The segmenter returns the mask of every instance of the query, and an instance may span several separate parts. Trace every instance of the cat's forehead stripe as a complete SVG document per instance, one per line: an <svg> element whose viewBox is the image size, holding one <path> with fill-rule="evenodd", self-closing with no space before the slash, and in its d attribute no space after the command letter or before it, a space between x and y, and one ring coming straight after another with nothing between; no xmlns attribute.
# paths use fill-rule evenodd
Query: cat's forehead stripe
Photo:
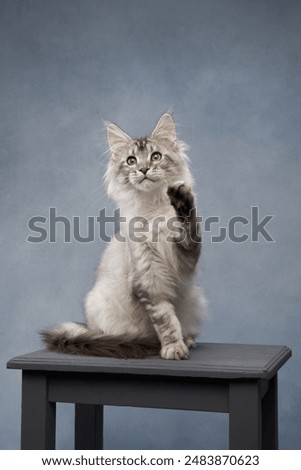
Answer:
<svg viewBox="0 0 301 470"><path fill-rule="evenodd" d="M140 138L135 140L134 144L133 153L135 155L139 155L139 153L144 153L149 150L149 144L147 139L146 137L144 138Z"/></svg>
<svg viewBox="0 0 301 470"><path fill-rule="evenodd" d="M135 143L139 149L140 150L144 150L146 148L147 142L147 138L139 138L141 139L137 139Z"/></svg>
<svg viewBox="0 0 301 470"><path fill-rule="evenodd" d="M131 153L134 155L139 155L139 153L145 153L146 151L151 153L152 152L153 152L155 147L151 144L147 137L145 138L136 139L134 143L134 147L132 148Z"/></svg>

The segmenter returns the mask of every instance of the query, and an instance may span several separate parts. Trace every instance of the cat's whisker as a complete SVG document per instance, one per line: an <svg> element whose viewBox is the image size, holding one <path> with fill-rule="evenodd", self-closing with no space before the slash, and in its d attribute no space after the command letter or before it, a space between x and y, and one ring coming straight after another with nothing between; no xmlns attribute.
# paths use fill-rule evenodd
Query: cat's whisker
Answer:
<svg viewBox="0 0 301 470"><path fill-rule="evenodd" d="M204 166L200 166L196 168L193 168L193 171L194 173L200 171L198 170L203 170L204 168Z"/></svg>
<svg viewBox="0 0 301 470"><path fill-rule="evenodd" d="M108 147L108 149L103 152L103 153L98 156L98 159L101 159L102 162L104 159L104 157L109 157L110 155L110 150Z"/></svg>

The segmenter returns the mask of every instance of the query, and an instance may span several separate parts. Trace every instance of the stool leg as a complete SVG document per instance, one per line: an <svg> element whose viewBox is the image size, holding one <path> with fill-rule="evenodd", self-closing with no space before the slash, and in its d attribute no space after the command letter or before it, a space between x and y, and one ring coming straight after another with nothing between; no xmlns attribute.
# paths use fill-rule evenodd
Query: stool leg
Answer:
<svg viewBox="0 0 301 470"><path fill-rule="evenodd" d="M277 373L270 381L270 385L268 391L263 398L262 403L262 417L263 449L268 450L274 450L278 449L278 408L277 385Z"/></svg>
<svg viewBox="0 0 301 470"><path fill-rule="evenodd" d="M235 450L241 450L262 449L262 431L261 400L261 390L259 381L248 381L244 382L232 382L229 386L229 448Z"/></svg>
<svg viewBox="0 0 301 470"><path fill-rule="evenodd" d="M75 404L75 450L99 450L103 449L103 405Z"/></svg>
<svg viewBox="0 0 301 470"><path fill-rule="evenodd" d="M55 433L56 411L56 404L48 401L48 382L45 374L37 372L23 371L22 380L22 406L21 429L21 450L34 450L55 449Z"/></svg>

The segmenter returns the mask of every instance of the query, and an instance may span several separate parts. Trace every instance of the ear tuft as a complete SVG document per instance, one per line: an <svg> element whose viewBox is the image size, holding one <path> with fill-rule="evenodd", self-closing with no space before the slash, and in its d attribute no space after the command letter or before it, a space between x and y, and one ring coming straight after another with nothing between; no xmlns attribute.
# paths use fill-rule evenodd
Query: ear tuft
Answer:
<svg viewBox="0 0 301 470"><path fill-rule="evenodd" d="M119 149L132 143L133 140L120 128L115 124L108 122L106 122L107 136L108 143L111 151L112 153L116 153Z"/></svg>
<svg viewBox="0 0 301 470"><path fill-rule="evenodd" d="M151 137L159 139L167 139L171 141L175 141L176 139L176 130L174 122L172 116L168 113L164 113L160 118L156 126L151 135Z"/></svg>

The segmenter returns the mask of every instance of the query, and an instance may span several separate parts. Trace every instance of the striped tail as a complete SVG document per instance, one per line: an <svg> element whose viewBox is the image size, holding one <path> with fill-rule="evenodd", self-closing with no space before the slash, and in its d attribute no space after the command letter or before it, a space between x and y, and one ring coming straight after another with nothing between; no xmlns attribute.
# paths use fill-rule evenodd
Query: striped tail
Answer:
<svg viewBox="0 0 301 470"><path fill-rule="evenodd" d="M53 329L42 331L41 335L48 348L57 352L78 355L105 357L109 357L121 359L143 359L150 356L158 355L160 351L160 343L146 339L136 339L127 335L117 335L119 336L97 334L88 330L85 325L74 323L65 323Z"/></svg>

